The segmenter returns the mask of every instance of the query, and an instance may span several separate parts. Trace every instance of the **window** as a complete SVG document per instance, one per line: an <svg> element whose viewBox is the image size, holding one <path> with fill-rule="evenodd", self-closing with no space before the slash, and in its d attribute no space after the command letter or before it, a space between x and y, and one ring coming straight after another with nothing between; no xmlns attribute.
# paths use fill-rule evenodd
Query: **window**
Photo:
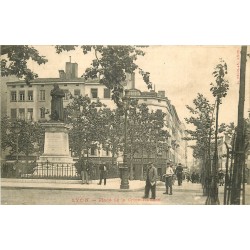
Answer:
<svg viewBox="0 0 250 250"><path fill-rule="evenodd" d="M80 89L75 89L74 92L74 96L80 96Z"/></svg>
<svg viewBox="0 0 250 250"><path fill-rule="evenodd" d="M106 154L106 156L109 156L109 150L105 150Z"/></svg>
<svg viewBox="0 0 250 250"><path fill-rule="evenodd" d="M41 101L45 101L45 90L40 90L39 95L39 100Z"/></svg>
<svg viewBox="0 0 250 250"><path fill-rule="evenodd" d="M12 102L16 102L16 91L11 91L11 100Z"/></svg>
<svg viewBox="0 0 250 250"><path fill-rule="evenodd" d="M28 91L28 99L29 101L33 101L33 90L29 90L31 91Z"/></svg>
<svg viewBox="0 0 250 250"><path fill-rule="evenodd" d="M69 90L65 89L64 88L65 97L64 95L63 100L69 100L70 96L70 94Z"/></svg>
<svg viewBox="0 0 250 250"><path fill-rule="evenodd" d="M104 89L104 98L110 98L110 89L106 89L108 88Z"/></svg>
<svg viewBox="0 0 250 250"><path fill-rule="evenodd" d="M19 101L25 101L25 91L20 91L19 94Z"/></svg>
<svg viewBox="0 0 250 250"><path fill-rule="evenodd" d="M41 119L45 118L45 108L43 107L41 108L40 109L40 117Z"/></svg>
<svg viewBox="0 0 250 250"><path fill-rule="evenodd" d="M91 89L91 98L98 98L98 90L96 89Z"/></svg>
<svg viewBox="0 0 250 250"><path fill-rule="evenodd" d="M93 156L98 155L96 153L96 149L93 147L92 146L90 154Z"/></svg>
<svg viewBox="0 0 250 250"><path fill-rule="evenodd" d="M33 109L32 108L28 108L27 111L27 120L32 121L33 119Z"/></svg>
<svg viewBox="0 0 250 250"><path fill-rule="evenodd" d="M24 108L20 108L19 111L19 119L24 120L25 120L25 109Z"/></svg>
<svg viewBox="0 0 250 250"><path fill-rule="evenodd" d="M11 109L11 119L16 119L17 117L17 109Z"/></svg>

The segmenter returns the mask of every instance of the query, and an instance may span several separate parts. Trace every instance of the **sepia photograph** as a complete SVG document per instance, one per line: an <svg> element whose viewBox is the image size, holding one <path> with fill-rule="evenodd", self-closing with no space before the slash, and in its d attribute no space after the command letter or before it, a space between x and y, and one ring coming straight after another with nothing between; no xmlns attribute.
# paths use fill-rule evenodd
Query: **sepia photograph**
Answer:
<svg viewBox="0 0 250 250"><path fill-rule="evenodd" d="M250 46L236 45L198 45L53 45L1 45L1 205L250 205L250 122L249 118L250 106Z"/></svg>
<svg viewBox="0 0 250 250"><path fill-rule="evenodd" d="M231 1L200 1L194 0L160 1L112 1L26 1L1 1L1 21L0 50L1 54L0 133L1 170L0 189L0 249L103 249L116 250L173 248L189 250L212 249L245 249L248 245L248 235L250 195L250 62L249 9L245 0Z"/></svg>

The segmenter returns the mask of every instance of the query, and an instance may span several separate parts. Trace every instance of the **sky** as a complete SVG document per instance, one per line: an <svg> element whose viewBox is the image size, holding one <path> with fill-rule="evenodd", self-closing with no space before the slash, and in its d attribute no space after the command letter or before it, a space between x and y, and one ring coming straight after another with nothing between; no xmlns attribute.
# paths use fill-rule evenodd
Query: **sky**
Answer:
<svg viewBox="0 0 250 250"><path fill-rule="evenodd" d="M221 58L228 64L228 74L226 78L229 82L229 88L228 95L223 100L220 108L219 123L237 122L237 116L239 89L240 46L164 46L150 46L143 49L147 54L143 57L138 57L137 64L144 70L150 72L151 81L156 91L165 90L167 96L171 102L176 108L178 115L183 122L184 118L189 116L186 105L192 106L193 99L196 98L198 93L202 93L206 97L214 104L214 98L209 90L210 88L210 83L214 81L212 73L215 66L219 63ZM53 46L41 45L43 46L35 46L38 51L48 59L48 63L39 66L34 63L30 64L31 68L40 75L38 77L58 77L58 69L65 69L65 63L71 55L71 62L78 62L78 73L80 77L83 74L85 69L90 65L93 55L84 55L80 49L60 54L56 54ZM249 98L250 72L250 64L248 59L247 66L246 79L245 118L247 114L250 104ZM135 87L141 90L148 90L140 75L136 73ZM248 45L248 52L250 49Z"/></svg>

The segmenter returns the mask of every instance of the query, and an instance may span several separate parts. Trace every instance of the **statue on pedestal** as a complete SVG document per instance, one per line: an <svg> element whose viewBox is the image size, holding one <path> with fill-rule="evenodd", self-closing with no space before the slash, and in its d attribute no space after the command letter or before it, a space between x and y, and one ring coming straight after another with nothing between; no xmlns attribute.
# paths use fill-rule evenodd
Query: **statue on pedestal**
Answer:
<svg viewBox="0 0 250 250"><path fill-rule="evenodd" d="M63 97L65 97L65 94L63 90L58 87L60 86L56 83L55 82L54 87L51 91L50 95L52 96L51 105L51 120L54 121L64 121L64 117L63 102Z"/></svg>

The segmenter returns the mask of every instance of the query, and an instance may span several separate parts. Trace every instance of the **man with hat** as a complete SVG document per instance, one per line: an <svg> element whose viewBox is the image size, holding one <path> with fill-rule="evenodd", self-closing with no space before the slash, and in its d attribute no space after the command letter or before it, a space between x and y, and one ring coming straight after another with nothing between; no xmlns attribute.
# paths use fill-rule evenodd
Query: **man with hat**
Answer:
<svg viewBox="0 0 250 250"><path fill-rule="evenodd" d="M166 192L163 194L167 194L172 195L172 177L174 173L172 166L168 161L166 169L166 173L162 176L165 176L165 180ZM168 192L168 189L170 189L170 192Z"/></svg>
<svg viewBox="0 0 250 250"><path fill-rule="evenodd" d="M180 162L176 168L175 172L178 180L178 186L181 186L182 184L183 170L182 164Z"/></svg>
<svg viewBox="0 0 250 250"><path fill-rule="evenodd" d="M157 170L153 164L154 163L150 162L148 164L147 175L145 189L145 194L143 198L148 198L150 190L151 190L151 198L149 199L155 199L156 197L156 186L157 174Z"/></svg>

